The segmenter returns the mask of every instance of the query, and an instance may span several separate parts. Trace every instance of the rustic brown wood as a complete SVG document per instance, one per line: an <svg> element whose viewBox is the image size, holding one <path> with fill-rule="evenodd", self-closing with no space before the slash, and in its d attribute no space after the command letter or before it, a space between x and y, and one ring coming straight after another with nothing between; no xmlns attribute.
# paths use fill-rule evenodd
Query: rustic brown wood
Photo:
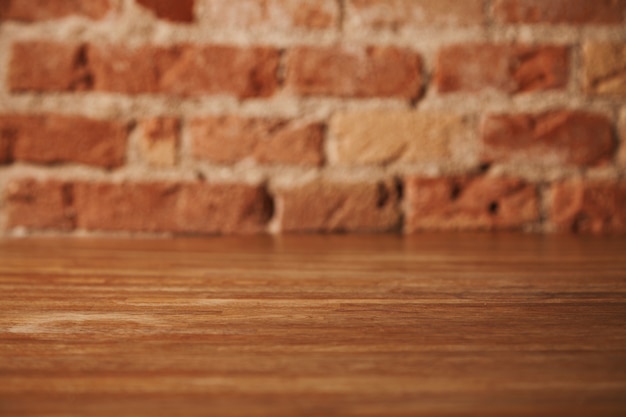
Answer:
<svg viewBox="0 0 626 417"><path fill-rule="evenodd" d="M311 236L152 240L39 238L0 240L0 416L264 416L529 415L626 415L626 238L597 237L486 235L360 236Z"/></svg>

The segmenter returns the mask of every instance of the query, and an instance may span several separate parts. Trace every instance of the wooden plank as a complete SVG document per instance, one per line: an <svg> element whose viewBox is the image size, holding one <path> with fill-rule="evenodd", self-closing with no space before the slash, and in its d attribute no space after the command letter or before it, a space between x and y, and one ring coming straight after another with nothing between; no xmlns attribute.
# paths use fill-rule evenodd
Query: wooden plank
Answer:
<svg viewBox="0 0 626 417"><path fill-rule="evenodd" d="M0 415L60 416L65 415L110 416L223 415L227 416L340 415L625 415L626 403L626 239L614 237L595 238L493 234L462 235L380 236L305 236L151 240L40 238L0 240Z"/></svg>

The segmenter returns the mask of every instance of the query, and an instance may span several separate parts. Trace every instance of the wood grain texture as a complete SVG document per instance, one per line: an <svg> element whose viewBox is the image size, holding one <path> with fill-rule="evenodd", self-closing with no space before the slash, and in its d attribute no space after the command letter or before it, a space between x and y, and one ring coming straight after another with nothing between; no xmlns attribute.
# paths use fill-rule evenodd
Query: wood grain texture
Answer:
<svg viewBox="0 0 626 417"><path fill-rule="evenodd" d="M40 238L0 240L0 416L289 416L409 416L626 415L626 239L480 234L474 235L366 236L305 236L154 240Z"/></svg>

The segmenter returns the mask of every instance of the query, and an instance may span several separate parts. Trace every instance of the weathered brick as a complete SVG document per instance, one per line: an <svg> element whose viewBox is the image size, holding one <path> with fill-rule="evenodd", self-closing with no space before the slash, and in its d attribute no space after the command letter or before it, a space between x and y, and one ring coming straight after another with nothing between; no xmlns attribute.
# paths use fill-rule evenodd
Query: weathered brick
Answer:
<svg viewBox="0 0 626 417"><path fill-rule="evenodd" d="M179 141L180 125L180 121L176 118L170 117L157 117L143 120L140 125L142 133L140 141L140 148L143 159L153 166L173 166L176 164Z"/></svg>
<svg viewBox="0 0 626 417"><path fill-rule="evenodd" d="M398 192L393 182L348 184L317 181L293 188L284 188L277 191L276 197L278 218L281 230L285 232L338 232L342 231L359 232L377 232L393 230L399 225Z"/></svg>
<svg viewBox="0 0 626 417"><path fill-rule="evenodd" d="M193 120L191 124L193 147L193 153L196 158L203 159L222 164L232 164L246 158L250 157L263 164L280 164L316 166L321 164L323 159L323 126L318 123L291 122L286 120L275 119L246 118L235 116L224 116L220 117L206 117Z"/></svg>
<svg viewBox="0 0 626 417"><path fill-rule="evenodd" d="M111 4L109 0L0 0L0 20L15 20L28 22L58 19L73 15L83 16L92 19L103 19L111 9Z"/></svg>
<svg viewBox="0 0 626 417"><path fill-rule="evenodd" d="M617 161L620 166L626 167L626 107L622 109L619 121L618 129L620 138L620 146Z"/></svg>
<svg viewBox="0 0 626 417"><path fill-rule="evenodd" d="M536 115L523 114L511 115L490 115L484 120L482 132L484 151L483 158L487 161L508 161L528 163L532 164L595 165L608 161L613 157L615 146L610 119L600 115L577 111L558 111Z"/></svg>
<svg viewBox="0 0 626 417"><path fill-rule="evenodd" d="M462 91L477 91L490 88L510 93L518 93L563 88L567 85L569 68L568 48L560 46L535 46L492 44L460 44L443 48L439 52L436 63L435 82L439 91L443 93Z"/></svg>
<svg viewBox="0 0 626 417"><path fill-rule="evenodd" d="M554 184L551 191L549 218L556 230L592 233L626 233L626 183L604 182L593 181L589 182L575 181L567 181Z"/></svg>
<svg viewBox="0 0 626 417"><path fill-rule="evenodd" d="M85 50L81 45L69 43L57 43L41 41L34 41L30 42L20 42L13 45L11 58L9 66L8 84L11 91L64 91L85 90L91 88L91 77L87 68Z"/></svg>
<svg viewBox="0 0 626 417"><path fill-rule="evenodd" d="M384 164L394 162L409 162L407 163L441 161L452 157L452 147L469 140L468 135L470 128L464 118L455 114L430 113L402 110L372 110L366 111L339 113L332 118L330 126L331 136L336 139L338 162L348 164Z"/></svg>
<svg viewBox="0 0 626 417"><path fill-rule="evenodd" d="M431 178L409 177L405 184L407 212L405 216L405 231L409 233L427 230L490 230L519 229L534 222L539 219L538 199L535 187L518 179L510 178L473 177L445 178Z"/></svg>
<svg viewBox="0 0 626 417"><path fill-rule="evenodd" d="M505 23L559 23L582 24L622 24L623 13L626 8L626 1L622 0L533 0L495 0L492 7L492 13L496 20Z"/></svg>
<svg viewBox="0 0 626 417"><path fill-rule="evenodd" d="M350 29L362 28L391 30L410 29L418 29L428 26L461 26L482 24L485 20L482 0L467 0L463 1L453 0L348 0L346 4L346 27Z"/></svg>
<svg viewBox="0 0 626 417"><path fill-rule="evenodd" d="M108 168L117 167L124 163L125 158L127 135L127 126L123 123L105 120L98 120L77 116L68 116L53 114L43 115L0 115L0 131L4 137L6 131L12 138L13 160L49 164L53 163L74 162Z"/></svg>
<svg viewBox="0 0 626 417"><path fill-rule="evenodd" d="M584 79L586 91L591 94L612 94L626 96L626 43L606 43L588 42L583 46L584 64Z"/></svg>
<svg viewBox="0 0 626 417"><path fill-rule="evenodd" d="M183 183L152 182L148 183L100 183L82 182L75 185L74 201L78 228L90 230L120 230L136 232L166 232L200 234L258 233L263 231L272 213L271 202L263 187L239 184Z"/></svg>
<svg viewBox="0 0 626 417"><path fill-rule="evenodd" d="M7 123L2 122L3 117L0 115L0 164L4 164L12 162L13 158L13 150L14 146L17 136L17 128L11 126Z"/></svg>
<svg viewBox="0 0 626 417"><path fill-rule="evenodd" d="M168 0L136 0L138 4L152 11L158 18L175 22L192 22L194 19L194 8L195 0L178 0L174 1Z"/></svg>
<svg viewBox="0 0 626 417"><path fill-rule="evenodd" d="M204 15L206 19L204 23L213 28L255 29L264 28L273 30L304 29L325 29L337 26L339 17L339 6L337 1L331 0L304 1L300 0L206 0L204 7Z"/></svg>
<svg viewBox="0 0 626 417"><path fill-rule="evenodd" d="M47 229L66 230L74 229L74 212L72 207L73 197L73 192L71 184L53 180L45 181L37 181L33 179L26 178L12 181L8 186L6 191L7 223L8 228L22 227L35 230Z"/></svg>
<svg viewBox="0 0 626 417"><path fill-rule="evenodd" d="M135 94L160 92L188 96L214 94L231 94L241 98L252 97L265 97L273 94L278 85L277 74L279 54L275 49L263 47L238 47L214 45L199 46L181 45L167 48L147 45L136 49L130 49L120 45L91 45L88 50L88 58L96 90Z"/></svg>
<svg viewBox="0 0 626 417"><path fill-rule="evenodd" d="M287 85L297 93L305 95L319 95L349 97L384 97L415 98L420 94L422 82L421 69L421 58L415 53L408 50L385 46L343 48L335 46L331 47L306 47L295 47L287 55Z"/></svg>

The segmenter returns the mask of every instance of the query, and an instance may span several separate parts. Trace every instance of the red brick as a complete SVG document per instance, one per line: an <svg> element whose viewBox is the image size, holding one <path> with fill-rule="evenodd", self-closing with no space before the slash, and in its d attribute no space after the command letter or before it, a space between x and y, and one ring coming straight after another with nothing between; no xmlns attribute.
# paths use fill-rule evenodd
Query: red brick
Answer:
<svg viewBox="0 0 626 417"><path fill-rule="evenodd" d="M484 160L500 162L509 161L536 164L594 165L610 161L615 150L615 143L610 120L600 115L576 111L559 111L537 115L522 114L514 115L492 115L487 117L483 124L482 139L484 147Z"/></svg>
<svg viewBox="0 0 626 417"><path fill-rule="evenodd" d="M241 98L254 97L265 97L273 94L278 85L277 74L279 55L278 51L272 48L258 47L242 48L216 45L202 46L182 45L168 48L156 47L147 45L136 49L130 49L120 45L92 46L88 50L89 65L93 72L94 86L96 90L135 94L160 92L181 95L231 94Z"/></svg>
<svg viewBox="0 0 626 417"><path fill-rule="evenodd" d="M205 233L215 234L248 233L258 233L263 231L272 214L272 207L270 199L262 187L242 184L176 183L159 182L143 183L98 183L82 182L75 185L75 205L77 216L77 228L93 230L144 232Z"/></svg>
<svg viewBox="0 0 626 417"><path fill-rule="evenodd" d="M281 230L287 232L339 232L343 231L358 232L379 232L393 230L399 225L398 192L395 186L392 182L348 184L318 181L294 188L285 188L278 190L276 198L278 218Z"/></svg>
<svg viewBox="0 0 626 417"><path fill-rule="evenodd" d="M91 88L91 77L87 68L85 50L81 45L69 43L56 43L40 41L22 42L13 45L11 58L9 66L8 85L12 91L66 91L85 90Z"/></svg>
<svg viewBox="0 0 626 417"><path fill-rule="evenodd" d="M443 48L437 56L435 82L439 91L443 93L462 91L477 91L490 88L510 93L518 93L563 88L567 86L569 61L567 48L559 46L534 46L491 44L461 44Z"/></svg>
<svg viewBox="0 0 626 417"><path fill-rule="evenodd" d="M45 181L38 181L31 179L22 179L11 182L8 186L6 192L8 224L8 228L21 227L29 229L46 229L69 230L74 229L74 212L72 207L73 193L71 184L53 180Z"/></svg>
<svg viewBox="0 0 626 417"><path fill-rule="evenodd" d="M177 155L179 143L180 127L180 122L177 118L169 117L157 117L144 120L141 123L142 137L141 135L140 146L143 159L153 166L175 166L177 159Z"/></svg>
<svg viewBox="0 0 626 417"><path fill-rule="evenodd" d="M319 166L323 159L323 126L317 123L290 122L286 120L274 119L245 118L234 116L225 116L223 117L207 117L193 120L191 124L193 153L196 158L203 159L222 164L232 164L246 158L250 157L263 164L278 164Z"/></svg>
<svg viewBox="0 0 626 417"><path fill-rule="evenodd" d="M194 19L194 6L195 0L178 0L174 1L170 0L136 0L138 4L151 10L158 18L176 22L192 22Z"/></svg>
<svg viewBox="0 0 626 417"><path fill-rule="evenodd" d="M212 28L229 28L238 29L265 28L274 30L279 29L325 29L337 26L339 17L339 9L337 0L319 0L315 1L289 0L207 0L205 4L204 15L206 19L203 23Z"/></svg>
<svg viewBox="0 0 626 417"><path fill-rule="evenodd" d="M552 186L550 202L549 217L552 224L557 230L592 233L626 233L626 183L602 182L593 181L589 182L575 181L558 182Z"/></svg>
<svg viewBox="0 0 626 417"><path fill-rule="evenodd" d="M346 4L346 27L351 28L363 28L393 30L406 29L420 29L426 26L461 26L482 24L485 20L482 0L440 0L436 1L428 0L348 0Z"/></svg>
<svg viewBox="0 0 626 417"><path fill-rule="evenodd" d="M48 164L66 162L74 162L108 168L116 167L122 165L125 159L127 136L127 128L125 124L118 122L91 119L77 116L67 116L52 114L45 115L0 115L0 132L9 132L13 139L13 158L18 161Z"/></svg>
<svg viewBox="0 0 626 417"><path fill-rule="evenodd" d="M519 229L538 220L539 216L537 191L534 186L525 183L519 179L482 177L470 178L429 178L411 177L406 180L405 188L407 209L405 221L405 231L409 233L427 230L488 230Z"/></svg>
<svg viewBox="0 0 626 417"><path fill-rule="evenodd" d="M332 47L298 47L288 52L287 65L287 84L297 93L305 95L319 95L349 97L389 97L414 98L420 94L422 82L420 57L411 51L388 46L371 46L350 48Z"/></svg>
<svg viewBox="0 0 626 417"><path fill-rule="evenodd" d="M3 118L4 117L0 116L0 164L10 163L13 159L13 150L15 142L17 137L18 132L16 126L12 126L7 123L3 123Z"/></svg>
<svg viewBox="0 0 626 417"><path fill-rule="evenodd" d="M83 16L92 19L103 19L111 9L111 5L109 0L0 0L0 20L14 20L30 22L58 19L73 15Z"/></svg>
<svg viewBox="0 0 626 417"><path fill-rule="evenodd" d="M505 23L559 23L582 24L619 24L623 22L623 15L626 5L626 0L504 0L495 0L492 7L493 14L496 20Z"/></svg>

